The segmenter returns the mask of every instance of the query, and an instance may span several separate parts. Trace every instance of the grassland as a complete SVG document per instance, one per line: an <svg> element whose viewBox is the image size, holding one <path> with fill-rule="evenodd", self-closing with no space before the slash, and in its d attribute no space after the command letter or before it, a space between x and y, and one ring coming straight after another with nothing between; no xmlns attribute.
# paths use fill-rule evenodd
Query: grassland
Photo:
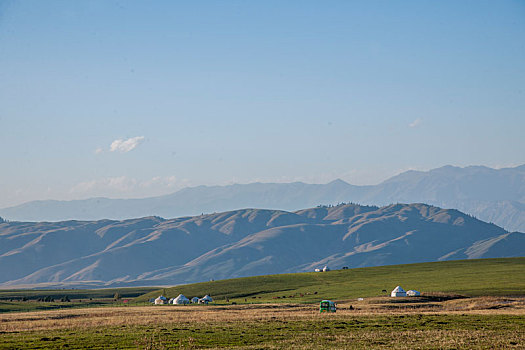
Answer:
<svg viewBox="0 0 525 350"><path fill-rule="evenodd" d="M118 307L73 308L41 311L0 313L0 349L40 349L44 348L93 349L119 348L164 349L230 348L245 349L352 349L356 348L379 349L484 349L495 348L502 349L525 348L525 258L444 262L314 273L267 276L210 282L157 290L137 298L137 305L120 303ZM182 293L188 296L210 294L219 301L210 305L149 305L145 300L160 293L171 296ZM423 291L423 297L392 298L381 295L383 289L389 290L398 284ZM333 314L319 313L317 301L327 297L338 301L338 312ZM117 290L106 291L110 296Z"/></svg>
<svg viewBox="0 0 525 350"><path fill-rule="evenodd" d="M26 298L30 300L34 300L46 296L51 296L56 298L60 298L67 295L68 296L75 299L104 298L112 298L117 291L122 297L131 298L139 296L151 290L159 290L155 287L127 287L123 288L88 289L18 289L4 290L0 289L0 300L17 299Z"/></svg>
<svg viewBox="0 0 525 350"><path fill-rule="evenodd" d="M366 305L350 311L346 304L336 314L320 314L313 305L299 304L268 304L213 306L157 306L64 310L0 315L0 348L34 349L39 348L133 348L156 349L179 348L220 348L277 349L300 348L304 349L383 348L465 348L522 348L524 344L524 298L485 300L480 299L472 306L472 300L454 301L445 301L441 312L423 308L392 311L387 308L372 310ZM496 305L505 305L505 308L492 308ZM389 302L376 300L380 304Z"/></svg>
<svg viewBox="0 0 525 350"><path fill-rule="evenodd" d="M0 313L45 310L59 309L80 308L96 307L120 305L127 299L134 298L143 294L158 289L155 287L135 287L131 288L90 289L60 289L38 290L17 289L15 290L0 290ZM118 293L121 298L115 302L114 297ZM67 297L69 301L59 301ZM41 301L46 298L54 301Z"/></svg>
<svg viewBox="0 0 525 350"><path fill-rule="evenodd" d="M226 301L238 303L251 302L283 302L306 303L316 302L321 299L343 300L384 295L383 290L390 291L398 285L406 289L415 289L427 294L446 293L466 296L501 295L525 295L525 258L465 260L363 268L315 273L286 274L251 277L192 284L158 290L137 298L138 302L163 294L168 297L175 297L181 293L188 297L210 295L218 302Z"/></svg>

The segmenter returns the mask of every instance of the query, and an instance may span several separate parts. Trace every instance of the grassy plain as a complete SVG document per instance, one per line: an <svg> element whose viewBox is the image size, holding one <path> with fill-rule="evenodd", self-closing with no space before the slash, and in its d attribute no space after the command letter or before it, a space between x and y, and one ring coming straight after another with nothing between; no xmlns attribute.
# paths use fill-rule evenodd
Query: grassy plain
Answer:
<svg viewBox="0 0 525 350"><path fill-rule="evenodd" d="M10 290L0 290L0 313L60 309L111 306L118 304L122 304L125 299L136 297L159 288L153 287L135 287L131 288L88 289L53 289L45 290L41 289L35 290L22 289ZM115 302L114 297L116 293L120 294L121 298L119 302ZM67 296L70 302L61 302L60 300ZM45 298L50 298L55 301L38 301Z"/></svg>
<svg viewBox="0 0 525 350"><path fill-rule="evenodd" d="M438 312L435 307L406 308L402 310L380 307L390 304L389 298L378 298L371 302L355 305L352 311L346 303L334 314L320 314L315 305L297 304L269 304L206 306L156 306L63 310L23 313L0 314L0 348L34 349L41 348L89 348L93 349L114 348L132 348L155 349L182 348L301 349L342 348L446 348L450 349L495 348L523 348L525 337L525 298L480 298L442 301Z"/></svg>
<svg viewBox="0 0 525 350"><path fill-rule="evenodd" d="M315 273L283 274L242 278L184 285L158 290L137 298L137 300L146 300L164 293L166 297L175 297L181 293L188 297L210 295L218 302L228 300L235 303L254 302L283 302L306 303L316 302L321 299L343 300L384 295L383 290L390 291L400 284L405 290L414 289L426 293L438 293L457 294L467 296L500 295L525 295L525 258L507 258L503 259L488 259L452 261L362 268Z"/></svg>
<svg viewBox="0 0 525 350"><path fill-rule="evenodd" d="M512 258L429 263L315 273L263 276L195 284L158 290L136 298L138 305L161 293L171 297L181 293L188 296L210 294L218 301L210 305L179 305L137 306L119 303L119 307L77 308L39 311L0 313L0 349L78 349L137 348L141 349L206 348L269 349L347 349L360 348L383 349L454 349L525 348L525 258ZM383 289L390 290L397 284L422 291L423 297L393 298L381 296ZM317 304L323 297L338 301L338 311L334 314L319 313Z"/></svg>

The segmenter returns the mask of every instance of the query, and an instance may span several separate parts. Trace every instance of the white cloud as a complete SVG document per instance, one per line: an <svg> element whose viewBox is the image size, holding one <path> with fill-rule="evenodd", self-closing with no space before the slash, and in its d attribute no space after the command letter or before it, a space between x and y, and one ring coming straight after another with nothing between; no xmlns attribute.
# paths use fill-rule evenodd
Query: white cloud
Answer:
<svg viewBox="0 0 525 350"><path fill-rule="evenodd" d="M503 164L500 163L492 165L488 164L490 165L486 165L495 169L513 168L516 167L523 165L524 164L516 163L505 163Z"/></svg>
<svg viewBox="0 0 525 350"><path fill-rule="evenodd" d="M110 146L110 151L113 152L118 151L122 153L125 153L130 151L134 149L140 144L144 141L145 137L143 136L132 137L134 138L124 139L118 139L113 141Z"/></svg>
<svg viewBox="0 0 525 350"><path fill-rule="evenodd" d="M103 151L103 148L102 148L98 147L100 148L95 149L94 153L96 154L100 154L103 153L104 149Z"/></svg>
<svg viewBox="0 0 525 350"><path fill-rule="evenodd" d="M158 177L153 177L152 179L141 182L141 187L147 188L151 187L160 186L171 188L181 185L175 176L170 176L166 177L156 176Z"/></svg>
<svg viewBox="0 0 525 350"><path fill-rule="evenodd" d="M422 124L422 119L420 118L415 119L413 122L412 121L409 125L409 127L413 128L417 127Z"/></svg>
<svg viewBox="0 0 525 350"><path fill-rule="evenodd" d="M137 184L137 180L123 176L118 177L110 177L97 180L93 180L79 183L73 187L70 191L72 193L89 193L91 192L100 193L105 191L113 193L117 192L127 192L133 189Z"/></svg>
<svg viewBox="0 0 525 350"><path fill-rule="evenodd" d="M125 176L120 176L116 177L110 177L82 182L74 186L69 190L70 194L92 197L96 196L129 198L134 197L144 197L160 195L170 193L189 185L189 181L184 179L179 180L174 176L158 176L144 180L139 180Z"/></svg>

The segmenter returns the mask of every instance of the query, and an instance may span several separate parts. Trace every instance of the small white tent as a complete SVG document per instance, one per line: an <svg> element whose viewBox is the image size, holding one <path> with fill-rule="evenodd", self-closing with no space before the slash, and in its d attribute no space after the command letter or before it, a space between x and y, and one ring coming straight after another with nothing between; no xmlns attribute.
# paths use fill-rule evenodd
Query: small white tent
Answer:
<svg viewBox="0 0 525 350"><path fill-rule="evenodd" d="M402 287L398 286L391 292L391 297L406 297L406 293L404 289Z"/></svg>
<svg viewBox="0 0 525 350"><path fill-rule="evenodd" d="M408 290L406 293L407 296L419 296L421 295L419 291L415 290Z"/></svg>
<svg viewBox="0 0 525 350"><path fill-rule="evenodd" d="M324 272L330 271L330 268L327 266L326 266L321 270Z"/></svg>
<svg viewBox="0 0 525 350"><path fill-rule="evenodd" d="M189 304L189 302L190 302L188 298L181 294L180 294L173 300L173 304Z"/></svg>
<svg viewBox="0 0 525 350"><path fill-rule="evenodd" d="M155 302L155 305L163 304L167 304L167 298L161 295L160 297L159 295L159 297L155 299L154 304Z"/></svg>
<svg viewBox="0 0 525 350"><path fill-rule="evenodd" d="M213 301L213 300L209 295L205 295L204 297L199 299L198 302L200 304L208 304L208 303Z"/></svg>

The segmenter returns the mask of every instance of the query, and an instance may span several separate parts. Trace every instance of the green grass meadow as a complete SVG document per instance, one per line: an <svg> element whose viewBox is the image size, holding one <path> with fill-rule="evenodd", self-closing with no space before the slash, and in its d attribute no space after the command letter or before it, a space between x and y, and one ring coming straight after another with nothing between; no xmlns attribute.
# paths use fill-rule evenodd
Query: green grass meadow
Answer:
<svg viewBox="0 0 525 350"><path fill-rule="evenodd" d="M293 320L280 319L269 321L245 322L221 322L160 324L65 330L10 333L0 335L0 349L42 349L46 348L91 349L121 349L125 348L146 349L246 348L251 349L288 349L292 348L309 349L399 348L460 349L517 348L523 345L523 329L525 329L525 318L518 316L504 315L396 315L345 317L335 315L321 315L316 319Z"/></svg>
<svg viewBox="0 0 525 350"><path fill-rule="evenodd" d="M248 302L294 302L305 303L316 302L323 299L343 300L384 295L383 290L389 292L400 284L405 290L414 289L424 293L440 293L476 296L525 295L525 258L515 258L466 260L372 267L333 271L261 276L224 280L184 285L154 291L137 298L139 302L163 294L167 297L175 297L180 293L188 297L210 295L219 303L228 300L239 303Z"/></svg>
<svg viewBox="0 0 525 350"><path fill-rule="evenodd" d="M0 291L0 328L0 349L187 349L210 348L265 349L490 349L525 349L525 321L521 299L525 294L525 258L503 259L466 260L364 268L316 273L285 274L224 280L158 289L125 288L98 290L30 290ZM397 284L406 289L416 289L428 295L452 294L470 297L483 296L515 296L513 305L518 305L518 309L503 309L510 304L501 304L502 310L438 312L433 311L365 312L342 309L333 314L319 313L316 303L322 299L343 300L381 296L384 290L391 291ZM209 294L215 298L214 306L150 306L148 299L161 293L171 298L181 293L189 297ZM63 308L125 305L112 299L117 292L124 298L140 295L125 306L142 305L144 307L46 311L31 314L21 313L5 313L5 311L30 311ZM51 294L60 297L68 295L72 302L41 303L34 300ZM233 302L238 304L261 303L284 303L277 305L225 305ZM23 297L31 299L27 301L10 300Z"/></svg>

